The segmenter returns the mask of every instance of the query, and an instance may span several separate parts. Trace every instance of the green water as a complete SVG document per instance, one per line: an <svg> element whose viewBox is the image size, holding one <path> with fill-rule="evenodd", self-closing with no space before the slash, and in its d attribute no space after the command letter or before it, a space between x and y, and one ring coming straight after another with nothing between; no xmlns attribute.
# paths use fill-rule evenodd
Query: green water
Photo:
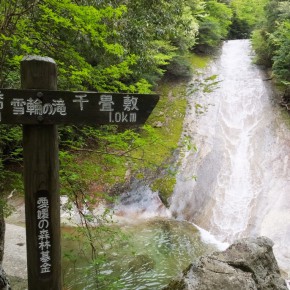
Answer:
<svg viewBox="0 0 290 290"><path fill-rule="evenodd" d="M201 241L199 233L194 226L188 223L174 220L166 220L159 219L142 222L134 225L128 225L118 228L114 226L114 230L120 231L120 228L125 235L113 239L113 233L105 234L103 240L99 236L97 241L98 249L98 258L93 267L90 260L90 252L85 246L86 242L79 243L71 241L64 242L64 252L69 253L70 259L64 259L64 281L65 289L81 290L96 289L120 289L124 290L128 289L152 289L156 290L161 289L168 284L169 280L175 277L183 271L189 264L200 256L213 250L213 248L205 244ZM111 236L111 242L107 241Z"/></svg>

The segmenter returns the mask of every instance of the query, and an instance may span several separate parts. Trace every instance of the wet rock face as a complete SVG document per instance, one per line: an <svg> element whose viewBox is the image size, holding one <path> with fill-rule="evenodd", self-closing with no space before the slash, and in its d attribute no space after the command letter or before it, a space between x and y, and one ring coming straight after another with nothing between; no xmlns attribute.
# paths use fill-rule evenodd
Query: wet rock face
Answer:
<svg viewBox="0 0 290 290"><path fill-rule="evenodd" d="M269 239L265 237L258 237L238 240L223 252L216 252L210 255L201 257L198 261L192 264L184 271L183 276L179 279L173 281L163 290L192 290L210 290L214 289L233 290L276 290L288 290L285 282L281 277L277 263L272 250L273 242Z"/></svg>

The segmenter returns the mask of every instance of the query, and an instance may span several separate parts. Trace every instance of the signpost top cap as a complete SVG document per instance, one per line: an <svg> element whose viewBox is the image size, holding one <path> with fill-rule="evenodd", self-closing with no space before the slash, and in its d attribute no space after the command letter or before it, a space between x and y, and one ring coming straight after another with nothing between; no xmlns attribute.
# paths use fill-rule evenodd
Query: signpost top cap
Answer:
<svg viewBox="0 0 290 290"><path fill-rule="evenodd" d="M42 89L57 90L57 66L55 62L52 58L32 55L28 55L23 58L21 62L21 87L25 89Z"/></svg>
<svg viewBox="0 0 290 290"><path fill-rule="evenodd" d="M55 63L54 59L50 58L51 57L46 57L34 55L27 55L22 58L22 62L27 61L32 61L47 62L55 64Z"/></svg>

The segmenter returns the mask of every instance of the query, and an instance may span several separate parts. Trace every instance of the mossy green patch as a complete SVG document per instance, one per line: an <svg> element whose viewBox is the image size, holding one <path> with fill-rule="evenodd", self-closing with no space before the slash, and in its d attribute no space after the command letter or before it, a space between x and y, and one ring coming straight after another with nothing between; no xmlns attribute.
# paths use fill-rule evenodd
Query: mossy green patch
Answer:
<svg viewBox="0 0 290 290"><path fill-rule="evenodd" d="M168 202L169 197L171 196L175 186L176 182L176 178L175 176L171 176L168 174L160 178L157 178L153 183L151 187L153 191L158 191L161 198L164 204L167 206L169 205Z"/></svg>
<svg viewBox="0 0 290 290"><path fill-rule="evenodd" d="M187 105L186 96L186 83L181 83L163 82L158 88L158 94L160 94L160 100L153 112L149 118L148 123L154 128L154 132L156 136L156 144L149 144L142 149L146 151L146 158L149 162L154 163L161 164L167 161L172 155L178 146L178 144L183 127L183 121L185 114Z"/></svg>
<svg viewBox="0 0 290 290"><path fill-rule="evenodd" d="M188 53L187 55L187 59L191 65L192 65L193 69L202 69L206 68L206 67L209 63L211 59L211 57L206 55L202 55L198 54Z"/></svg>

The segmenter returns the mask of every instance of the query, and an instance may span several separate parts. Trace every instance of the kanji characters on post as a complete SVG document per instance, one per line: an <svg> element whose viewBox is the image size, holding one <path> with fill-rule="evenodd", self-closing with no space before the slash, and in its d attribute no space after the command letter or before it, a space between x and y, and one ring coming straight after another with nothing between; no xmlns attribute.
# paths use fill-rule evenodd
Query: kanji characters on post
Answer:
<svg viewBox="0 0 290 290"><path fill-rule="evenodd" d="M47 197L39 197L37 200L37 235L38 233L37 238L39 254L39 258L40 272L41 274L50 273L51 271L51 252L50 254L51 246L51 238L49 230L50 226L49 202L49 201Z"/></svg>
<svg viewBox="0 0 290 290"><path fill-rule="evenodd" d="M139 111L139 109L137 105L138 101L138 97L127 95L123 97L123 111L115 111L114 108L114 103L111 95L101 95L99 105L101 105L102 106L100 110L100 111L104 111L109 112L109 123L135 123L137 120L137 111Z"/></svg>
<svg viewBox="0 0 290 290"><path fill-rule="evenodd" d="M67 115L66 105L65 104L64 100L60 99L53 99L51 103L43 103L42 100L38 99L39 98L34 99L30 98L27 100L22 99L24 98L13 98L10 104L13 108L13 115L22 115L26 114L39 116L46 115L52 115L59 114L63 116Z"/></svg>
<svg viewBox="0 0 290 290"><path fill-rule="evenodd" d="M0 124L44 124L72 124L79 123L83 125L95 124L98 125L114 124L119 125L123 124L126 125L140 124L145 122L153 108L152 101L155 105L158 96L154 95L131 94L115 93L82 92L50 91L26 90L5 89L0 88Z"/></svg>

